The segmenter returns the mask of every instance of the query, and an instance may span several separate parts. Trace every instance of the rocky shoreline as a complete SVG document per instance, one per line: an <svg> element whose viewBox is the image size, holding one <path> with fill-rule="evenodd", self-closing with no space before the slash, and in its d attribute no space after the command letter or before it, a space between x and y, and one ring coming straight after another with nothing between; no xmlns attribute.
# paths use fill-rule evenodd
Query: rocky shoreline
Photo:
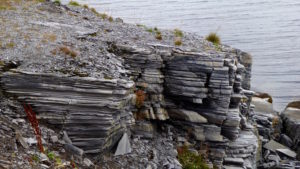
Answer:
<svg viewBox="0 0 300 169"><path fill-rule="evenodd" d="M247 53L225 45L215 45L194 34L183 32L179 35L173 31L123 23L121 19L115 19L96 12L86 6L63 5L50 2L4 0L1 4L9 7L0 10L0 36L1 100L0 129L2 145L0 147L0 168L55 168L59 167L72 168L175 168L185 168L180 155L185 147L191 152L203 158L208 168L223 168L227 169L240 168L300 168L300 147L300 109L298 102L292 103L281 113L275 112L272 107L271 97L250 91L252 57ZM39 153L34 133L23 109L23 104L31 105L40 124L43 145L48 148L46 153Z"/></svg>

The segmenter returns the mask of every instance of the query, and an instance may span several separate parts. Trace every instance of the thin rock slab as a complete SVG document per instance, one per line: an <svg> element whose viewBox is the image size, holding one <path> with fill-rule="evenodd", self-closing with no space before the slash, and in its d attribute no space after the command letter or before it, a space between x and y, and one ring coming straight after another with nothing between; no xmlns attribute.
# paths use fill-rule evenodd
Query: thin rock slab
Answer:
<svg viewBox="0 0 300 169"><path fill-rule="evenodd" d="M121 139L118 144L115 154L114 154L115 156L122 155L126 154L131 153L132 150L131 145L129 140L128 135L127 133L124 133Z"/></svg>

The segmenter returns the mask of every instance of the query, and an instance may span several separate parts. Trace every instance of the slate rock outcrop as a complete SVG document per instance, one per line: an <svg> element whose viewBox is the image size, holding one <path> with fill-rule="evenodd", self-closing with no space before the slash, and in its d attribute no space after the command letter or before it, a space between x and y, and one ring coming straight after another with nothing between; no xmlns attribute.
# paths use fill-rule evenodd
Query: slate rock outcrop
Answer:
<svg viewBox="0 0 300 169"><path fill-rule="evenodd" d="M12 27L19 25L18 30L3 39L3 44L7 44L0 56L1 80L1 87L4 93L13 100L32 105L39 118L51 126L63 129L68 146L78 150L82 153L98 153L109 149L117 143L126 132L130 141L136 136L137 145L132 144L132 152L137 153L128 155L129 160L136 160L139 154L147 162L147 154L138 149L143 147L147 152L156 147L157 151L153 151L151 157L158 157L150 160L152 167L160 165L165 166L181 166L176 159L177 151L177 146L190 145L196 152L201 151L207 158L207 162L219 168L225 167L255 168L258 143L256 129L249 122L247 118L252 111L250 103L253 94L250 90L251 68L252 60L250 55L241 51L224 45L216 46L200 37L190 33L184 33L181 46L174 46L175 32L168 30L160 30L162 40L155 39L154 32L147 32L145 28L130 24L109 21L87 8L59 5L50 2L30 4L26 1L22 1L16 9L6 11L0 14L7 22L0 25L1 30L5 30L8 35ZM150 143L144 139L155 140L159 143L164 142L164 147ZM28 10L22 10L25 3ZM136 165L145 167L143 162ZM163 130L167 132L157 134ZM125 165L135 164L130 162Z"/></svg>

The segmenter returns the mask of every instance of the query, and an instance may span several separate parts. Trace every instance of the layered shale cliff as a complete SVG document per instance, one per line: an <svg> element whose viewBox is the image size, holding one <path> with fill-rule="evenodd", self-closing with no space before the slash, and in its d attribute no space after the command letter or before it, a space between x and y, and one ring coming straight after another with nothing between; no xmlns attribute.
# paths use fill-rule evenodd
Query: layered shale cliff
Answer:
<svg viewBox="0 0 300 169"><path fill-rule="evenodd" d="M251 57L246 53L233 49L224 47L224 52L217 52L213 51L209 52L195 52L185 51L169 46L151 44L152 49L146 48L136 48L120 46L114 49L118 49L116 53L121 54L125 59L125 64L132 69L129 75L134 74L136 85L136 91L142 91L145 96L144 104L134 111L137 125L132 131L145 137L153 137L152 123L146 120L167 121L182 131L176 133L178 138L187 138L194 141L198 149L202 144L209 148L204 150L215 166L222 167L223 162L228 167L233 165L251 168L255 167L256 161L256 153L258 146L258 141L253 128L247 121L245 116L249 113L249 108L252 92L242 88L242 84L248 84L250 79L241 77L250 77L246 70L251 64ZM246 63L245 66L240 63Z"/></svg>
<svg viewBox="0 0 300 169"><path fill-rule="evenodd" d="M162 40L155 38L156 32L147 32L144 27L122 23L121 19L107 19L100 14L86 8L61 6L50 2L40 3L28 1L21 5L12 1L11 5L15 5L15 10L8 10L0 12L2 22L1 26L1 88L7 98L31 105L41 121L50 127L62 132L72 146L82 150L86 154L97 156L101 153L110 152L123 136L122 140L126 140L129 134L129 140L133 145L132 156L124 156L122 160L140 155L141 163L137 159L131 163L127 160L119 166L136 168L157 167L182 168L176 159L177 148L187 144L190 149L206 157L206 162L211 166L228 168L232 167L247 168L255 168L259 146L256 128L249 123L247 118L252 109L250 103L253 92L249 91L250 85L252 60L249 54L227 46L216 46L193 34L185 33L181 38L182 46L174 46L174 40L178 39L173 31L161 30ZM166 144L160 147L153 142ZM151 159L145 151L151 151ZM139 139L148 140L141 143ZM30 6L25 9L24 4Z"/></svg>

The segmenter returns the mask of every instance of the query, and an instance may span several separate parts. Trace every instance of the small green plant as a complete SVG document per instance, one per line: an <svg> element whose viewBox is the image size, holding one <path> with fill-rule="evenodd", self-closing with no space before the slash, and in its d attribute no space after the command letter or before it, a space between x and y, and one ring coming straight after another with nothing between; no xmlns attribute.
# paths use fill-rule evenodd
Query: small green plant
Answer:
<svg viewBox="0 0 300 169"><path fill-rule="evenodd" d="M53 3L57 5L61 5L61 1L59 0L55 0Z"/></svg>
<svg viewBox="0 0 300 169"><path fill-rule="evenodd" d="M153 33L153 29L151 28L147 28L146 31L152 33Z"/></svg>
<svg viewBox="0 0 300 169"><path fill-rule="evenodd" d="M216 45L220 45L221 41L219 36L218 36L216 32L211 32L207 37L206 35L206 40L212 42L216 47Z"/></svg>
<svg viewBox="0 0 300 169"><path fill-rule="evenodd" d="M142 24L136 24L136 26L145 28L146 26Z"/></svg>
<svg viewBox="0 0 300 169"><path fill-rule="evenodd" d="M38 163L40 160L37 154L35 154L32 156L32 160Z"/></svg>
<svg viewBox="0 0 300 169"><path fill-rule="evenodd" d="M183 32L182 31L178 29L174 29L174 35L177 37L183 37Z"/></svg>
<svg viewBox="0 0 300 169"><path fill-rule="evenodd" d="M183 147L178 148L178 158L181 164L183 169L209 169L209 168L205 161L203 157L194 153L189 150L187 146L183 146Z"/></svg>
<svg viewBox="0 0 300 169"><path fill-rule="evenodd" d="M49 152L47 155L50 160L54 160L55 158L55 154L53 152Z"/></svg>
<svg viewBox="0 0 300 169"><path fill-rule="evenodd" d="M56 163L56 165L61 165L62 163L62 161L60 157L56 157L55 159Z"/></svg>
<svg viewBox="0 0 300 169"><path fill-rule="evenodd" d="M81 5L77 2L75 1L71 1L70 0L69 5L74 6L79 6Z"/></svg>

